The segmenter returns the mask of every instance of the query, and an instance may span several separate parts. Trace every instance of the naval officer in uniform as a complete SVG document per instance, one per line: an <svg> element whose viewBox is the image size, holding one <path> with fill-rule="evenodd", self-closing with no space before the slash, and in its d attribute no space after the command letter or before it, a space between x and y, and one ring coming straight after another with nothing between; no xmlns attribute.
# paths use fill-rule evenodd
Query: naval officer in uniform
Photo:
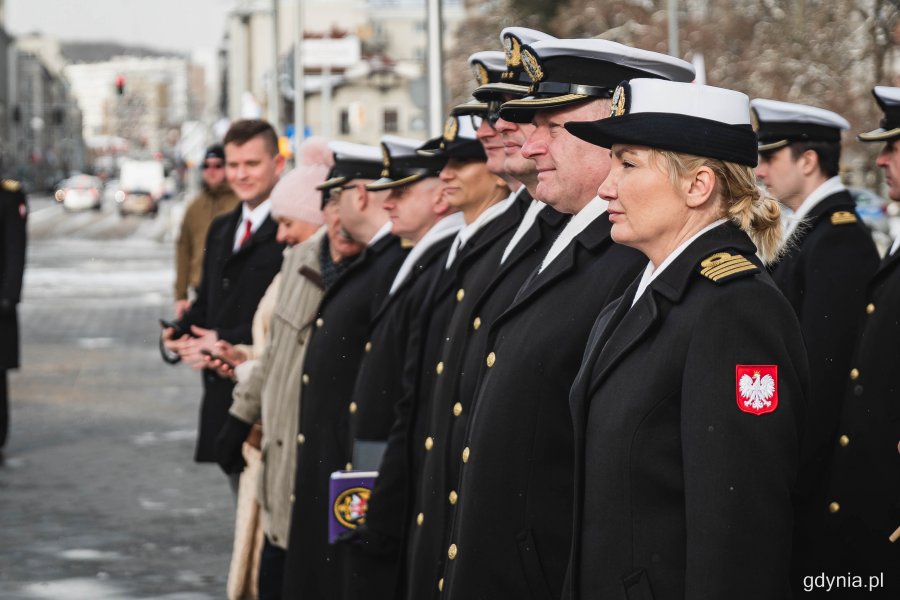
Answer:
<svg viewBox="0 0 900 600"><path fill-rule="evenodd" d="M898 237L866 286L864 300L856 310L863 320L849 369L845 373L845 396L837 429L830 441L833 455L828 482L824 494L815 498L813 517L817 526L808 546L816 561L802 576L856 574L867 582L873 577L880 579L882 597L900 597L900 400L900 307L900 241ZM858 136L861 142L883 144L875 164L884 171L890 199L900 203L900 88L877 86L872 93L884 114L879 127ZM855 590L835 590L836 598L852 598Z"/></svg>
<svg viewBox="0 0 900 600"><path fill-rule="evenodd" d="M649 261L640 277L597 318L570 398L576 441L574 537L567 598L599 598L773 600L789 597L789 572L792 526L792 493L797 474L800 438L805 416L807 374L806 355L797 317L756 254L770 260L781 238L778 202L759 193L752 168L757 164L757 140L749 122L749 99L743 94L721 88L638 78L617 89L610 118L591 123L565 125L571 133L612 151L612 168L598 193L608 201L613 240L641 251Z"/></svg>
<svg viewBox="0 0 900 600"><path fill-rule="evenodd" d="M9 425L8 388L7 371L19 367L19 333L17 311L17 305L20 301L26 254L26 242L27 238L26 225L28 211L26 197L19 182L11 179L4 179L0 184L0 231L2 231L0 247L0 467L3 463L3 448L7 440Z"/></svg>
<svg viewBox="0 0 900 600"><path fill-rule="evenodd" d="M538 175L534 195L555 210L573 215L505 310L491 322L481 358L484 370L470 407L467 429L456 457L459 475L456 485L447 493L451 521L442 578L435 583L446 598L464 600L560 596L571 538L574 454L568 393L579 365L591 324L605 305L620 295L644 263L637 251L612 243L605 201L596 198L596 190L607 174L610 152L575 138L562 127L567 122L599 119L609 114L610 98L618 82L638 75L689 81L695 76L691 65L681 60L599 39L575 40L544 40L520 47L522 63L531 81L530 96L501 105L500 119L535 125L521 152L535 163Z"/></svg>

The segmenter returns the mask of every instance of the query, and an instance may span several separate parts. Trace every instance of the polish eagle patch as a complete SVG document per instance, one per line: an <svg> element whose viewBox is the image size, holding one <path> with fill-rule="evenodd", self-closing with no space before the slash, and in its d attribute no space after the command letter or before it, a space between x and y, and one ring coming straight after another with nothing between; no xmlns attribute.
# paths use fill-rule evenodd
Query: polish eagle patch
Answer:
<svg viewBox="0 0 900 600"><path fill-rule="evenodd" d="M773 412L778 407L778 386L777 365L736 365L736 389L737 403L740 410L751 414L758 415Z"/></svg>

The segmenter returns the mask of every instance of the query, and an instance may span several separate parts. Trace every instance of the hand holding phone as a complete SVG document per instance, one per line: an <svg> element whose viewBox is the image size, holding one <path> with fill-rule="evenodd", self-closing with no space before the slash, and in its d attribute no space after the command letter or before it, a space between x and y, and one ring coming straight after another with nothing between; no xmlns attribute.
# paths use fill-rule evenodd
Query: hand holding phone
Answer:
<svg viewBox="0 0 900 600"><path fill-rule="evenodd" d="M209 350L205 349L201 349L200 352L201 354L210 358L210 360L218 360L226 366L232 369L236 366L230 361L223 357Z"/></svg>
<svg viewBox="0 0 900 600"><path fill-rule="evenodd" d="M170 321L160 318L159 321L161 328L165 329L169 328L173 330L172 339L176 339L182 337L182 332L179 326L176 322Z"/></svg>

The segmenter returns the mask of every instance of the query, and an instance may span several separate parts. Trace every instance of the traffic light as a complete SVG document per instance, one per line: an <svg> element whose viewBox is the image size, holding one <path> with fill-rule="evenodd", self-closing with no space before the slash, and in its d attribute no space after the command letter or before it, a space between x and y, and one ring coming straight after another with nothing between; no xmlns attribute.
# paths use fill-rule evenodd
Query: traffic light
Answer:
<svg viewBox="0 0 900 600"><path fill-rule="evenodd" d="M123 75L117 75L115 79L115 83L116 91L118 95L124 95L125 79Z"/></svg>

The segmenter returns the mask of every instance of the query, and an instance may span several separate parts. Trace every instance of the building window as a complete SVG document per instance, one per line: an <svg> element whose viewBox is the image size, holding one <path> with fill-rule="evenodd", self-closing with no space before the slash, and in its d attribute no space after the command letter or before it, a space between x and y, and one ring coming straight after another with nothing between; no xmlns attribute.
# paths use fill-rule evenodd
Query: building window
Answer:
<svg viewBox="0 0 900 600"><path fill-rule="evenodd" d="M383 133L399 133L399 114L397 109L385 109L383 113L384 120L383 123Z"/></svg>
<svg viewBox="0 0 900 600"><path fill-rule="evenodd" d="M339 125L340 134L345 135L349 135L351 132L350 119L349 110L345 108L340 110L340 127Z"/></svg>

